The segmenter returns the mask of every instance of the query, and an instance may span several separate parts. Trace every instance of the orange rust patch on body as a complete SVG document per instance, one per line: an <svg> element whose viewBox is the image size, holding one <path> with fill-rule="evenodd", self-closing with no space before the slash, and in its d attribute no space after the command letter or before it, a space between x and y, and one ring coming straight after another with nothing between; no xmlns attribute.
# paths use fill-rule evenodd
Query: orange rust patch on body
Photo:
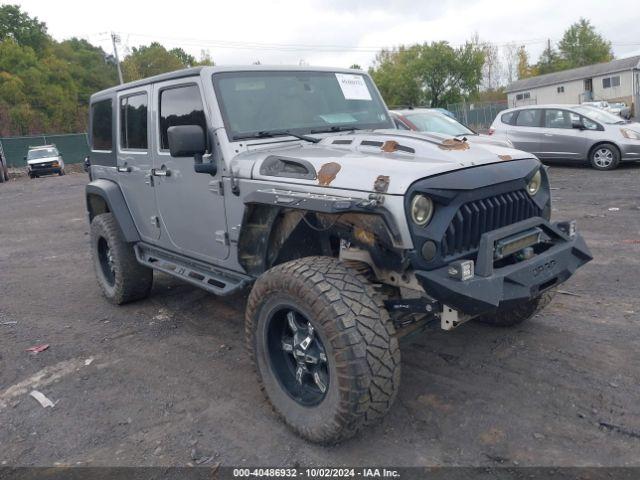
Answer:
<svg viewBox="0 0 640 480"><path fill-rule="evenodd" d="M361 242L369 246L373 246L375 242L375 235L371 232L360 227L356 227L353 231L355 238Z"/></svg>
<svg viewBox="0 0 640 480"><path fill-rule="evenodd" d="M383 175L379 175L374 183L374 190L377 192L381 193L385 193L387 192L390 181L390 177L388 176Z"/></svg>
<svg viewBox="0 0 640 480"><path fill-rule="evenodd" d="M387 153L391 153L397 151L398 147L398 142L391 140L387 140L389 141L385 141L381 148L382 151Z"/></svg>
<svg viewBox="0 0 640 480"><path fill-rule="evenodd" d="M461 151L470 149L469 145L466 141L457 139L444 139L442 143L438 145L440 149L452 151L453 150Z"/></svg>
<svg viewBox="0 0 640 480"><path fill-rule="evenodd" d="M334 162L330 162L322 166L317 175L320 186L328 186L336 178L337 174L341 169L341 165Z"/></svg>
<svg viewBox="0 0 640 480"><path fill-rule="evenodd" d="M512 156L508 155L498 155L499 158L504 161L512 160L513 158Z"/></svg>

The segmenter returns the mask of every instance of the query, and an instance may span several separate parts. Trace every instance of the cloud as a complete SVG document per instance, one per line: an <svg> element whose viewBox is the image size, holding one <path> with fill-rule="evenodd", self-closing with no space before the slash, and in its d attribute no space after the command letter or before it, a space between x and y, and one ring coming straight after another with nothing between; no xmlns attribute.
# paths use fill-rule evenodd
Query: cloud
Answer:
<svg viewBox="0 0 640 480"><path fill-rule="evenodd" d="M637 11L637 0L617 0L614 8L607 2L564 0L561 4L553 0L471 0L427 2L416 0L254 0L217 1L183 0L176 4L113 0L97 14L93 9L78 10L78 3L67 0L22 0L21 4L28 12L46 22L52 35L59 39L86 34L88 39L108 51L112 50L107 31L122 32L123 47L150 43L154 38L170 48L178 46L197 56L206 48L218 64L246 64L259 60L264 64L295 64L302 60L315 65L349 66L354 62L366 67L372 63L377 47L445 40L453 44L461 44L477 32L482 40L500 44L511 42L525 44L534 60L540 54L547 38L557 41L568 26L582 16L588 18L605 37L613 41L615 54L624 56L640 50L637 38L637 19L628 12Z"/></svg>

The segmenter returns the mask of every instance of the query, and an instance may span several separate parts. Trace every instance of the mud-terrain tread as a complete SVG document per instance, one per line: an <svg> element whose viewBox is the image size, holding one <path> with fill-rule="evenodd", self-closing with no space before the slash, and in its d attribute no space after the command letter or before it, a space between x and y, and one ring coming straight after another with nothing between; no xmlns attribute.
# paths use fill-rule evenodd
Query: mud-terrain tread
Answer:
<svg viewBox="0 0 640 480"><path fill-rule="evenodd" d="M91 223L91 253L98 278L98 282L106 298L113 303L118 305L146 298L150 293L153 282L153 270L140 264L137 260L131 243L127 243L115 218L112 213L106 213L95 216ZM111 250L114 259L115 279L115 285L112 292L107 289L98 260L97 244L99 236L105 238Z"/></svg>
<svg viewBox="0 0 640 480"><path fill-rule="evenodd" d="M302 301L307 301L312 311L317 312L316 321L321 322L327 331L336 332L329 339L336 353L335 358L342 395L339 410L333 418L327 418L324 428L319 431L304 430L290 423L285 415L273 404L274 410L292 429L302 436L317 443L334 444L353 436L363 427L376 421L386 414L394 402L400 382L400 352L393 325L382 301L364 275L330 257L306 257L276 266L263 274L256 282L249 297L246 312L245 332L247 347L251 356L261 389L269 401L257 363L255 345L255 325L262 302L270 293L286 291L293 293ZM365 349L357 347L364 345Z"/></svg>
<svg viewBox="0 0 640 480"><path fill-rule="evenodd" d="M556 292L554 288L536 298L509 309L499 309L494 312L477 317L475 320L480 322L499 327L509 327L517 325L531 318L547 306L552 300Z"/></svg>

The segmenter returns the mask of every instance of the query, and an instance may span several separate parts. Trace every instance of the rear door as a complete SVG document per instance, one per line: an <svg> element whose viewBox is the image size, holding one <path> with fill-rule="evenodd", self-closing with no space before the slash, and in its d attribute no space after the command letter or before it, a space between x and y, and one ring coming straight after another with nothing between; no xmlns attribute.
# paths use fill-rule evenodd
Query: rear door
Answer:
<svg viewBox="0 0 640 480"><path fill-rule="evenodd" d="M117 161L116 166L118 181L141 238L148 242L154 242L160 237L160 230L156 220L157 216L156 201L150 176L152 165L152 159L149 146L149 107L150 91L149 87L141 87L135 89L119 92L117 98Z"/></svg>
<svg viewBox="0 0 640 480"><path fill-rule="evenodd" d="M169 153L167 129L175 125L200 125L208 136L209 113L206 108L199 77L172 80L154 85L154 146L153 150L154 186L162 233L160 240L160 245L188 256L211 263L227 258L229 250L223 191L221 187L221 167L216 176L194 172L194 158L173 158ZM209 162L211 153L207 153L202 161Z"/></svg>
<svg viewBox="0 0 640 480"><path fill-rule="evenodd" d="M531 153L538 156L540 151L542 130L542 109L533 108L528 110L528 108L517 111L517 116L511 125L507 125L507 134L508 138L513 144L515 148Z"/></svg>
<svg viewBox="0 0 640 480"><path fill-rule="evenodd" d="M552 159L583 159L586 146L586 136L584 130L573 128L573 122L580 122L581 118L578 114L562 109L544 109L544 128L541 145L540 157Z"/></svg>

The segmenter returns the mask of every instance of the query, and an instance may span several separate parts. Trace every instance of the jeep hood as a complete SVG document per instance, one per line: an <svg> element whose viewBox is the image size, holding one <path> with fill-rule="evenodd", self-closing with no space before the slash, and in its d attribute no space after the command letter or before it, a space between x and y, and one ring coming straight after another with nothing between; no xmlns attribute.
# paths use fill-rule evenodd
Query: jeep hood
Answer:
<svg viewBox="0 0 640 480"><path fill-rule="evenodd" d="M241 178L249 178L274 182L370 192L381 192L398 195L403 195L411 184L419 179L459 169L500 162L534 157L529 153L488 143L484 144L465 141L445 135L421 132L407 132L395 130L378 130L351 134L329 135L316 144L304 142L279 142L267 145L248 145L248 150L236 156L231 165L234 174Z"/></svg>

